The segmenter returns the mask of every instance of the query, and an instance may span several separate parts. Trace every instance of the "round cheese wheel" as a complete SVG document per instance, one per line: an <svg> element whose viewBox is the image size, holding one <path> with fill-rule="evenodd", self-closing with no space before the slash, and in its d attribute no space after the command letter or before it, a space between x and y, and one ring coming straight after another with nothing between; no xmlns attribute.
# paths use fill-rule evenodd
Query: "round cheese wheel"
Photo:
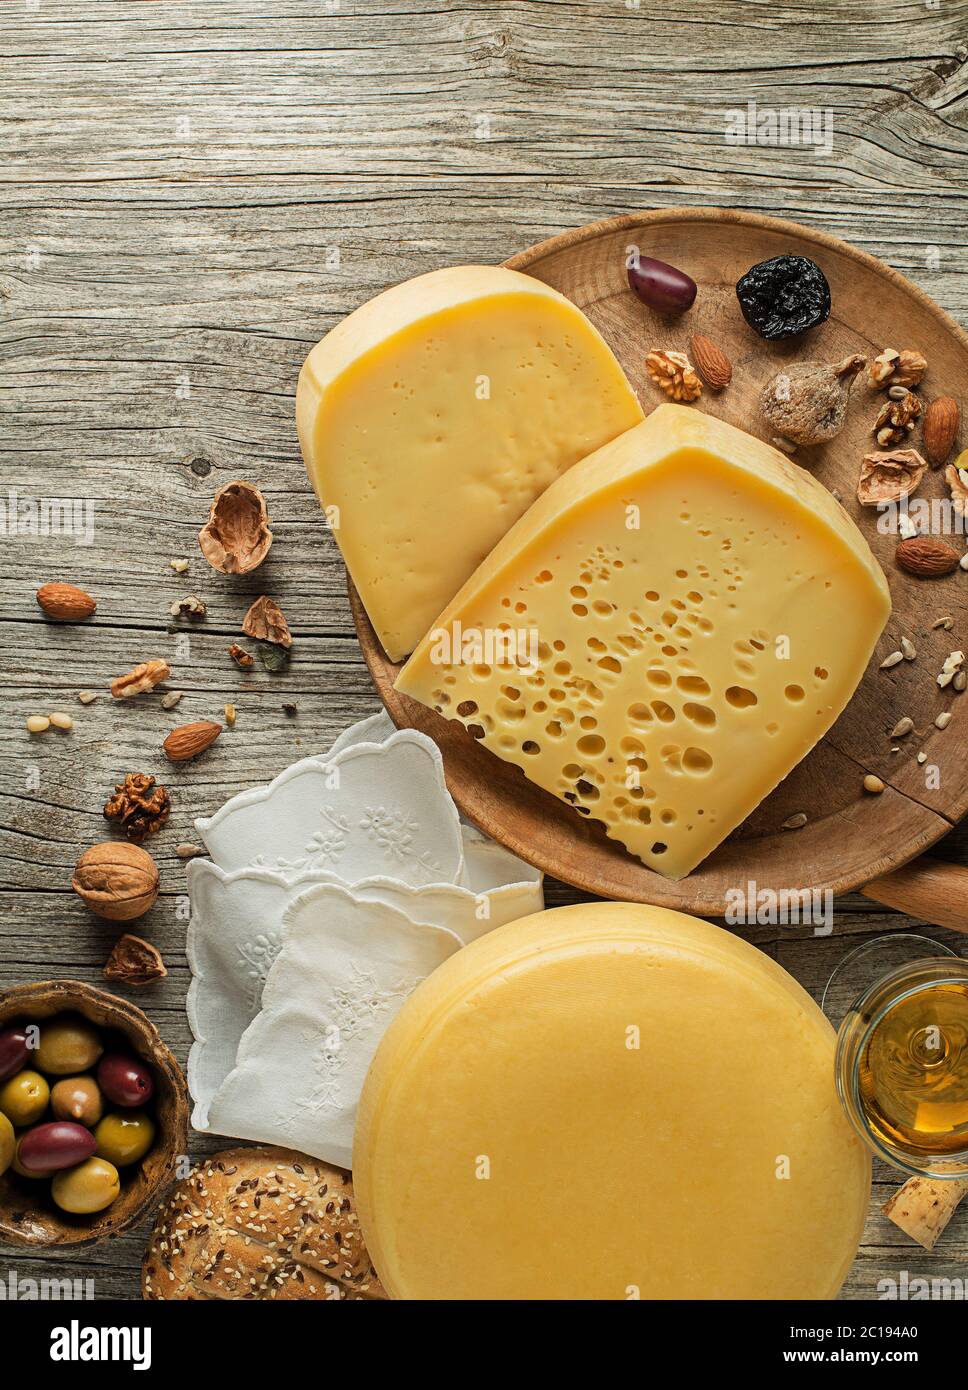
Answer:
<svg viewBox="0 0 968 1390"><path fill-rule="evenodd" d="M382 1041L364 1086L354 1146L354 1180L364 1239L390 1297L409 1299L820 1299L835 1296L856 1253L870 1191L870 1158L841 1111L834 1083L834 1032L806 992L768 956L724 931L679 913L630 904L596 903L544 912L495 930L451 957L408 1000Z"/></svg>

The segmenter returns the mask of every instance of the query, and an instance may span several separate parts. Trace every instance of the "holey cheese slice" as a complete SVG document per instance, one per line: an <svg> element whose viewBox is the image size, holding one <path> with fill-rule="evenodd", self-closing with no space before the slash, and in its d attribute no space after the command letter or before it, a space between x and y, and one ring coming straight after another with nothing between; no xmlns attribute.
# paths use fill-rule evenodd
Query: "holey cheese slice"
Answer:
<svg viewBox="0 0 968 1390"><path fill-rule="evenodd" d="M354 1139L354 1186L366 1245L390 1296L403 1299L823 1299L835 1296L856 1253L870 1192L870 1160L839 1105L834 1078L835 1033L807 993L768 956L730 934L688 916L650 907L595 902L538 914L495 930L449 958L408 999L381 1041L364 1086Z"/></svg>
<svg viewBox="0 0 968 1390"><path fill-rule="evenodd" d="M663 405L642 423L583 461L545 492L478 569L415 652L396 683L398 689L464 724L497 755L519 765L530 779L598 822L643 862L669 878L684 877L740 823L831 726L855 690L891 608L886 581L861 534L831 495L807 473L761 441L687 406Z"/></svg>
<svg viewBox="0 0 968 1390"><path fill-rule="evenodd" d="M436 271L394 287L350 314L313 349L300 372L296 401L297 427L307 469L376 633L391 660L407 656L490 550L544 489L578 460L643 419L636 397L605 341L573 303L536 279L498 267L462 267Z"/></svg>

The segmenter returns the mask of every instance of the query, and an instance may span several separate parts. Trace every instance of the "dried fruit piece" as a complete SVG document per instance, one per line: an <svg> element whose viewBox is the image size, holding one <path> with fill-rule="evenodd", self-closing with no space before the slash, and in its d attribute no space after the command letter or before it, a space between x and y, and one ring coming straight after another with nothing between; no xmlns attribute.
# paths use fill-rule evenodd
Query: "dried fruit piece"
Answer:
<svg viewBox="0 0 968 1390"><path fill-rule="evenodd" d="M886 401L876 417L873 429L878 444L886 448L903 442L914 429L916 421L920 418L922 411L920 399L912 392L905 390L900 398L893 398Z"/></svg>
<svg viewBox="0 0 968 1390"><path fill-rule="evenodd" d="M760 399L760 410L771 429L798 444L811 445L827 442L843 429L851 388L855 378L865 364L864 356L857 354L835 364L826 364L813 361L790 365L774 375L763 389Z"/></svg>
<svg viewBox="0 0 968 1390"><path fill-rule="evenodd" d="M159 684L167 679L171 673L168 663L162 659L152 659L140 664L124 675L115 679L110 688L112 696L119 699L126 699L152 690Z"/></svg>
<svg viewBox="0 0 968 1390"><path fill-rule="evenodd" d="M697 292L696 283L686 274L668 263L649 257L638 257L629 265L627 274L630 287L640 300L660 313L670 314L682 312L693 305Z"/></svg>
<svg viewBox="0 0 968 1390"><path fill-rule="evenodd" d="M139 937L125 933L114 945L102 972L107 979L132 986L144 986L166 977L168 973L160 953L153 945Z"/></svg>
<svg viewBox="0 0 968 1390"><path fill-rule="evenodd" d="M157 897L159 886L158 870L152 858L145 850L124 842L111 842L93 846L82 854L77 862L72 879L72 887L93 912L111 921L127 921L142 915L151 907Z"/></svg>
<svg viewBox="0 0 968 1390"><path fill-rule="evenodd" d="M957 402L951 397L944 396L936 399L930 403L925 414L923 426L923 442L925 453L933 466L939 466L947 460L954 446L958 430L960 414Z"/></svg>
<svg viewBox="0 0 968 1390"><path fill-rule="evenodd" d="M208 563L219 572L230 574L245 574L257 568L266 558L273 540L265 499L257 487L242 481L233 481L219 489L211 505L209 521L199 533L199 545Z"/></svg>
<svg viewBox="0 0 968 1390"><path fill-rule="evenodd" d="M234 727L236 721L237 713L236 706L232 703L227 703L224 707L224 714L227 727Z"/></svg>
<svg viewBox="0 0 968 1390"><path fill-rule="evenodd" d="M197 721L179 727L169 733L163 744L164 751L171 762L187 761L204 751L216 740L222 731L222 725L211 721Z"/></svg>
<svg viewBox="0 0 968 1390"><path fill-rule="evenodd" d="M830 287L821 269L810 258L794 255L782 255L754 265L736 284L736 293L746 322L764 339L773 340L795 336L826 321L831 311Z"/></svg>
<svg viewBox="0 0 968 1390"><path fill-rule="evenodd" d="M698 398L702 390L702 384L694 368L685 354L677 351L665 350L653 350L646 356L646 368L651 380L668 394L676 402L689 402Z"/></svg>
<svg viewBox="0 0 968 1390"><path fill-rule="evenodd" d="M896 551L897 562L908 572L918 577L939 577L949 574L958 567L960 557L949 545L935 538L920 535L900 542Z"/></svg>
<svg viewBox="0 0 968 1390"><path fill-rule="evenodd" d="M116 785L114 795L105 802L103 814L110 821L117 821L129 840L139 844L149 834L157 832L167 821L171 806L170 796L165 786L157 785L155 777L145 774L128 774L121 783Z"/></svg>
<svg viewBox="0 0 968 1390"><path fill-rule="evenodd" d="M868 383L871 389L894 386L913 387L919 384L927 369L927 361L921 354L913 350L898 351L892 348L886 348L872 360L868 369Z"/></svg>
<svg viewBox="0 0 968 1390"><path fill-rule="evenodd" d="M254 657L247 651L237 643L233 643L228 650L228 653L237 664L240 667L244 669L251 668L254 664Z"/></svg>
<svg viewBox="0 0 968 1390"><path fill-rule="evenodd" d="M37 602L48 617L58 621L77 622L87 619L96 611L96 601L86 592L75 586L63 583L47 583L36 590Z"/></svg>
<svg viewBox="0 0 968 1390"><path fill-rule="evenodd" d="M862 463L857 488L857 499L863 506L875 506L885 502L896 501L915 492L920 485L927 471L927 463L916 450L910 449L866 454Z"/></svg>
<svg viewBox="0 0 968 1390"><path fill-rule="evenodd" d="M266 595L261 595L250 607L243 620L242 627L245 634L257 640L270 642L289 648L292 642L291 633L282 611L276 603Z"/></svg>
<svg viewBox="0 0 968 1390"><path fill-rule="evenodd" d="M691 338L690 349L697 372L708 387L713 390L720 391L730 383L732 375L732 365L725 353L710 339L704 335L696 334Z"/></svg>

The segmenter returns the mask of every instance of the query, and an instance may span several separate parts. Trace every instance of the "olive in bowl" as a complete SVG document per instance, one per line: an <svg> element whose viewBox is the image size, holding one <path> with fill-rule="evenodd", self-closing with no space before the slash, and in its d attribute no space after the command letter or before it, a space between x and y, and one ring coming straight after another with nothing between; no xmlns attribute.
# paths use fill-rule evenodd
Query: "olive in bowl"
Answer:
<svg viewBox="0 0 968 1390"><path fill-rule="evenodd" d="M73 981L55 981L13 988L0 993L0 1091L25 1071L35 1073L45 1084L44 1109L23 1128L0 1108L0 1242L35 1247L90 1244L136 1224L162 1195L174 1175L176 1162L187 1152L188 1094L180 1067L145 1014L133 1004L103 990ZM3 1080L3 1063L9 1056L14 1070ZM19 1045L19 1034L26 1034L27 1056ZM102 1063L108 1085L101 1084Z"/></svg>

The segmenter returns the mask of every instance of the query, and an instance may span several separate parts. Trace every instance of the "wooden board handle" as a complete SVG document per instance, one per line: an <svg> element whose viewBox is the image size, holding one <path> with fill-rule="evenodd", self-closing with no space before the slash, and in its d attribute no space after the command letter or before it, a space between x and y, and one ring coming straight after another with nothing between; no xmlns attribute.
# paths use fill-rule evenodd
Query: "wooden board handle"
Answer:
<svg viewBox="0 0 968 1390"><path fill-rule="evenodd" d="M865 896L904 913L959 932L968 933L968 867L943 862L926 856L917 859L905 866L870 882L860 890Z"/></svg>

